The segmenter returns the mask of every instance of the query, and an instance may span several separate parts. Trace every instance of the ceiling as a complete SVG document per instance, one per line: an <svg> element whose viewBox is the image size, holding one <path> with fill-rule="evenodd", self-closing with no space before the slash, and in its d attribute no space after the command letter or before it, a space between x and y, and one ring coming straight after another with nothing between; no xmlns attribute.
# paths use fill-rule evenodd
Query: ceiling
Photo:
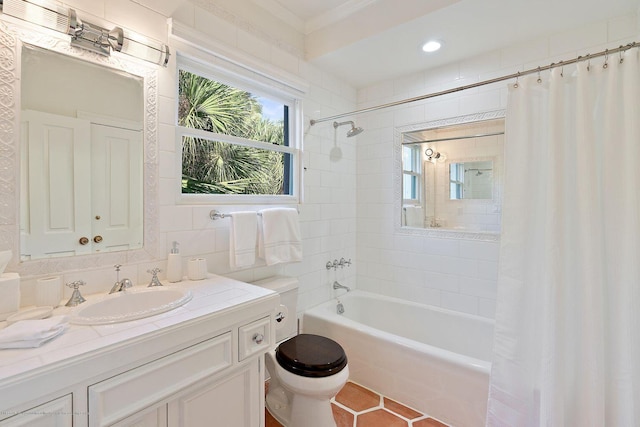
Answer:
<svg viewBox="0 0 640 427"><path fill-rule="evenodd" d="M625 15L636 16L640 0L389 0L252 0L270 13L282 19L304 35L306 60L338 76L357 88L376 82L472 57L487 52L605 19ZM421 45L431 38L442 42L443 48L436 53L426 54L421 51ZM594 35L594 40L601 40L598 35Z"/></svg>

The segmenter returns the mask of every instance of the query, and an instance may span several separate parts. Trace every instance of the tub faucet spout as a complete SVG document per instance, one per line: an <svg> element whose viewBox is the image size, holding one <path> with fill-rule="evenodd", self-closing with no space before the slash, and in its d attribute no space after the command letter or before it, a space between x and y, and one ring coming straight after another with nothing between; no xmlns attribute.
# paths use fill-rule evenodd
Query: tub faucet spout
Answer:
<svg viewBox="0 0 640 427"><path fill-rule="evenodd" d="M345 289L348 293L350 290L350 288L346 286L340 284L339 282L335 281L334 281L333 285L333 289L335 290L340 289Z"/></svg>

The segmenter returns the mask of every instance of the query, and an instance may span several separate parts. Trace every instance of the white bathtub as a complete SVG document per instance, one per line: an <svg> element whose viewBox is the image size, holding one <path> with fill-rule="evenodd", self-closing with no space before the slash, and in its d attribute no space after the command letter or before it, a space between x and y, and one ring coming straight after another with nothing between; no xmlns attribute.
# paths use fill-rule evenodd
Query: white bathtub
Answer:
<svg viewBox="0 0 640 427"><path fill-rule="evenodd" d="M488 388L493 335L493 320L356 290L339 298L345 309L343 316L336 313L336 299L305 312L303 318L303 332L326 336L340 343L346 351L350 370L350 379L455 427L469 427L484 426Z"/></svg>

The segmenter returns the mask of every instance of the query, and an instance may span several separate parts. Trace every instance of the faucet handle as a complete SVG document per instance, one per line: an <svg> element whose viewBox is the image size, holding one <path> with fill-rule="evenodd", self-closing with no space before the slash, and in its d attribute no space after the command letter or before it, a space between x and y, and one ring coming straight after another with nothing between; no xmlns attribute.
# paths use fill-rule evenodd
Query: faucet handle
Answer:
<svg viewBox="0 0 640 427"><path fill-rule="evenodd" d="M151 274L152 274L152 277L148 287L161 286L163 286L161 282L159 280L157 276L157 274L162 271L161 270L160 268L154 268L146 271Z"/></svg>
<svg viewBox="0 0 640 427"><path fill-rule="evenodd" d="M350 266L352 262L351 261L351 257L348 261L343 258L341 258L339 262L339 266L340 264L341 268L344 268L345 264L347 266Z"/></svg>
<svg viewBox="0 0 640 427"><path fill-rule="evenodd" d="M85 285L85 282L81 280L78 280L65 285L73 289L73 293L69 300L65 305L68 307L73 307L79 305L87 300L80 294L79 287Z"/></svg>
<svg viewBox="0 0 640 427"><path fill-rule="evenodd" d="M78 290L79 288L79 286L84 286L86 283L82 280L79 280L65 284L67 286L74 289L74 290Z"/></svg>

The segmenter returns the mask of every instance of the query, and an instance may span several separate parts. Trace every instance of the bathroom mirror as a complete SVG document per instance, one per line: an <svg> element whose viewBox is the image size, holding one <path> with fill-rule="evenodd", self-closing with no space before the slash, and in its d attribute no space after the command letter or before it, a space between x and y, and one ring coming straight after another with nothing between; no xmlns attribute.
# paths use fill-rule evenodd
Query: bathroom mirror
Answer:
<svg viewBox="0 0 640 427"><path fill-rule="evenodd" d="M452 162L449 163L449 196L450 200L476 199L482 199L489 200L493 198L493 186L494 182L493 175L493 160L484 160L486 161Z"/></svg>
<svg viewBox="0 0 640 427"><path fill-rule="evenodd" d="M504 111L489 112L409 125L396 129L394 156L396 162L395 189L397 208L395 212L396 230L402 233L485 240L497 240L500 232L503 172L504 122Z"/></svg>
<svg viewBox="0 0 640 427"><path fill-rule="evenodd" d="M4 208L0 213L0 246L14 252L13 269L25 276L156 258L157 240L157 149L156 138L157 116L157 68L121 57L105 56L70 46L68 37L42 33L17 23L1 21L0 26L0 47L5 54L0 64L1 95L0 110L0 161L4 166L0 172L0 202ZM32 231L34 223L32 211L44 210L44 222L70 229L90 225L83 235L73 237L78 242L88 240L92 243L78 244L91 250L70 250L46 239L37 242L27 240L22 230ZM98 244L108 239L109 227L95 228L95 222L107 223L127 224L128 229L120 234L134 236L129 240L95 250ZM51 205L39 205L29 192L30 180L44 180L40 187ZM32 139L34 130L46 134L48 143L36 150L22 141ZM96 132L100 143L82 144L73 141L92 141ZM35 257L33 248L46 245L47 249ZM60 142L58 149L51 150L45 146L54 141ZM94 197L101 192L108 194L107 201ZM57 80L54 76L55 67L62 71ZM85 204L82 209L75 208L82 200ZM21 85L22 78L31 83ZM105 156L108 161L96 162Z"/></svg>
<svg viewBox="0 0 640 427"><path fill-rule="evenodd" d="M143 248L143 184L142 179L143 155L143 83L141 77L26 44L21 48L21 150L20 257L23 261L43 258L80 255Z"/></svg>

